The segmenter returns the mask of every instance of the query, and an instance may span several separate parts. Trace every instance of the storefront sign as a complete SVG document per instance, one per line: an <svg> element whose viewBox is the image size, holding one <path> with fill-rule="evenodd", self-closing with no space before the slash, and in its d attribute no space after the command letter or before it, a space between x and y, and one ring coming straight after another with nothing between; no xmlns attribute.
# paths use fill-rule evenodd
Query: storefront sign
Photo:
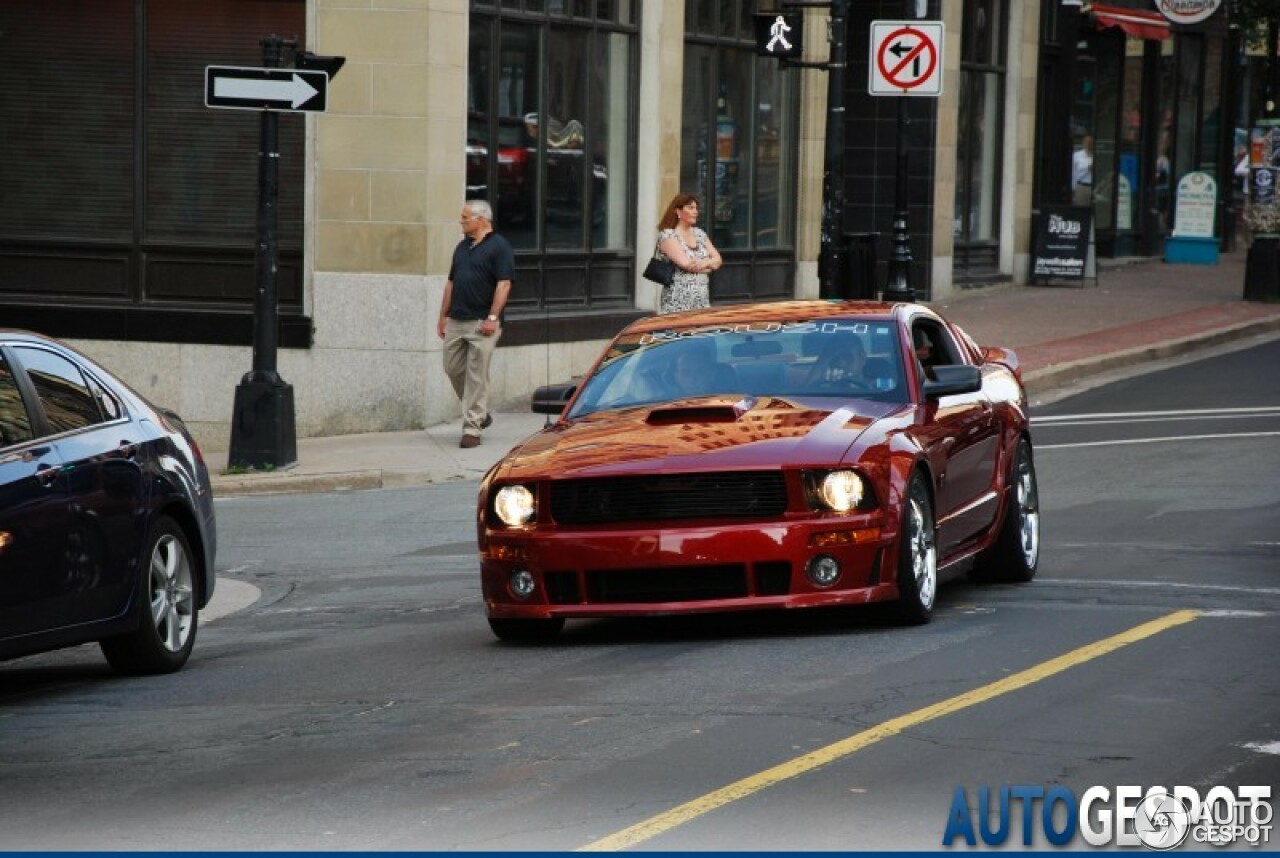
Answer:
<svg viewBox="0 0 1280 858"><path fill-rule="evenodd" d="M1092 211L1090 207L1042 206L1036 237L1032 274L1034 278L1083 280L1086 275L1090 249L1092 229Z"/></svg>
<svg viewBox="0 0 1280 858"><path fill-rule="evenodd" d="M1216 13L1222 4L1222 0L1155 0L1156 9L1173 23L1182 24L1192 24L1204 21Z"/></svg>
<svg viewBox="0 0 1280 858"><path fill-rule="evenodd" d="M1186 174L1178 183L1176 191L1174 228L1173 233L1174 237L1195 238L1212 238L1216 232L1214 228L1217 197L1217 183L1210 174L1200 171L1193 171Z"/></svg>

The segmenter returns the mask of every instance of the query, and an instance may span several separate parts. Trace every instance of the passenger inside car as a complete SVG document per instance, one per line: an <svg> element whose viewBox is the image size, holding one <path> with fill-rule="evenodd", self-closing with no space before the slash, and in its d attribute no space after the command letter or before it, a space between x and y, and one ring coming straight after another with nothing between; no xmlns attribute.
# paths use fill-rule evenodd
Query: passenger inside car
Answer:
<svg viewBox="0 0 1280 858"><path fill-rule="evenodd" d="M736 374L731 366L716 361L713 354L703 350L685 349L678 355L673 363L669 377L669 385L675 396L699 396L740 392L737 388Z"/></svg>

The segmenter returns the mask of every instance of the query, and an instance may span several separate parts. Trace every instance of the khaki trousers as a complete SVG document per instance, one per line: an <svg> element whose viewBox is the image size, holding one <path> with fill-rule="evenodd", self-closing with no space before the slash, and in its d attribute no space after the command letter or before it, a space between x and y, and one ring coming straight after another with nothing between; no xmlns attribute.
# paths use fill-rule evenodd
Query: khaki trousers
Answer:
<svg viewBox="0 0 1280 858"><path fill-rule="evenodd" d="M482 424L489 412L489 372L491 359L501 334L501 328L489 336L479 333L480 320L461 321L447 318L443 350L444 370L463 408L463 434L481 437Z"/></svg>

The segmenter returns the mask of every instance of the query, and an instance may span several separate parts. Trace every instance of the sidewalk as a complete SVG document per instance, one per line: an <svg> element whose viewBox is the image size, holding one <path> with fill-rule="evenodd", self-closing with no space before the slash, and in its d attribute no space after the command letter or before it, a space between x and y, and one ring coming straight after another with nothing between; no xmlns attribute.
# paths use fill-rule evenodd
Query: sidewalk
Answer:
<svg viewBox="0 0 1280 858"><path fill-rule="evenodd" d="M1223 255L1218 266L1168 265L1159 260L1103 260L1097 285L1025 287L1005 285L965 290L932 306L965 329L979 344L1014 347L1022 363L1025 381L1032 396L1101 373L1227 341L1280 330L1280 305L1243 302L1244 251ZM547 417L526 411L497 412L479 448L459 449L460 424L457 420L422 430L298 439L298 464L278 472L225 475L227 450L206 449L216 497L278 492L312 492L399 487L451 480L478 479L510 448L544 426Z"/></svg>

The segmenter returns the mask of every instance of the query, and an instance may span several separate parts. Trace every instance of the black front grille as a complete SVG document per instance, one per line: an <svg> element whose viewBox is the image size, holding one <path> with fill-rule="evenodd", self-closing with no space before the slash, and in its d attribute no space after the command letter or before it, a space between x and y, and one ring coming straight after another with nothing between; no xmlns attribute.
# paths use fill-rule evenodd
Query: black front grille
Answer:
<svg viewBox="0 0 1280 858"><path fill-rule="evenodd" d="M777 517L785 511L787 504L785 478L781 471L761 472L699 473L555 481L550 484L551 516L561 525L576 525L732 517L737 518Z"/></svg>
<svg viewBox="0 0 1280 858"><path fill-rule="evenodd" d="M746 569L742 565L731 564L719 566L620 570L588 570L585 575L589 603L643 603L700 601L729 598L741 598L747 596Z"/></svg>

